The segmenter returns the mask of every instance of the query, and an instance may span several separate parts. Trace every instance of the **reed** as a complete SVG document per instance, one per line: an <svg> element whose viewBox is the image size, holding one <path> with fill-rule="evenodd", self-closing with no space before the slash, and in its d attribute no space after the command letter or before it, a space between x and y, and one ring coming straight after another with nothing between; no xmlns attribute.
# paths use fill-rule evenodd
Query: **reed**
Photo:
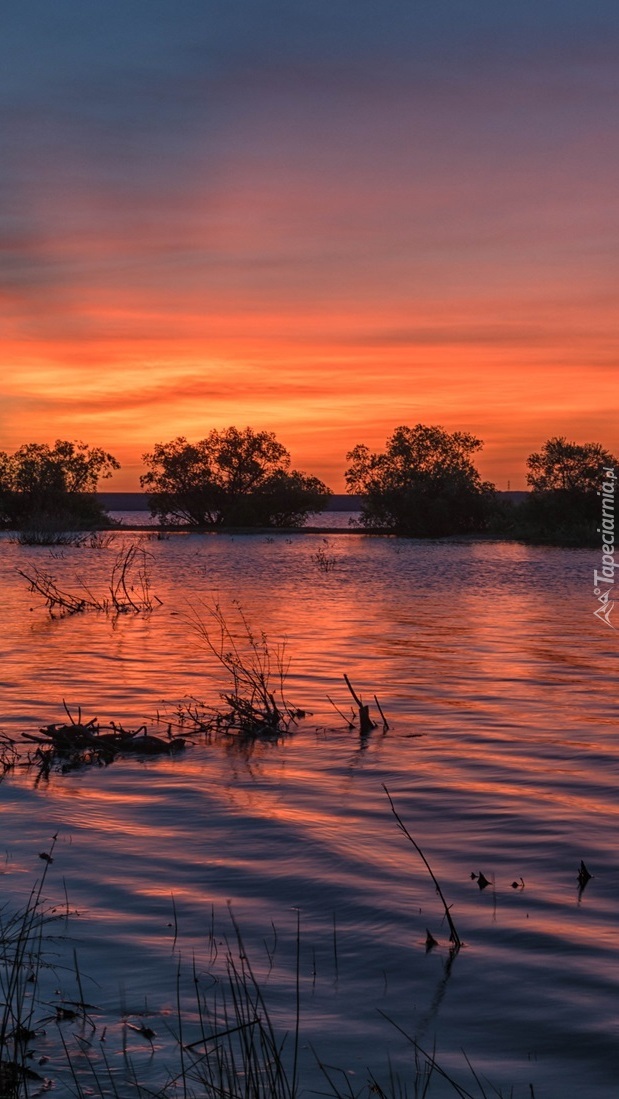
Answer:
<svg viewBox="0 0 619 1099"><path fill-rule="evenodd" d="M2 999L0 1006L0 1096L4 1099L17 1099L27 1091L29 1081L44 1082L30 1065L29 1047L36 1035L34 1016L38 1006L37 995L38 974L42 963L42 949L44 926L56 917L44 908L43 893L46 878L53 859L53 853L57 837L53 836L49 851L40 853L44 869L32 888L25 906L10 914L5 904L0 911L0 992Z"/></svg>
<svg viewBox="0 0 619 1099"><path fill-rule="evenodd" d="M61 530L57 529L52 526L42 527L21 531L10 539L14 543L25 546L64 547L73 547L93 549L109 549L114 543L117 535L111 531L101 531L85 532Z"/></svg>
<svg viewBox="0 0 619 1099"><path fill-rule="evenodd" d="M106 550L112 548L116 543L117 536L115 532L107 531L96 531L87 535L82 545L86 548L93 550Z"/></svg>
<svg viewBox="0 0 619 1099"><path fill-rule="evenodd" d="M25 546L66 546L81 547L87 543L88 535L82 533L43 527L39 527L19 532L11 539L14 543Z"/></svg>
<svg viewBox="0 0 619 1099"><path fill-rule="evenodd" d="M311 555L312 562L317 566L319 570L325 573L331 573L337 566L337 559L335 555L328 553L326 549L321 546L316 552Z"/></svg>
<svg viewBox="0 0 619 1099"><path fill-rule="evenodd" d="M234 944L227 946L225 961L226 982L219 984L211 1001L200 993L198 1000L201 1035L199 1039L183 1047L185 1080L199 1087L198 1094L213 1099L294 1099L298 1092L299 1006L299 926L297 922L297 953L296 1006L291 1035L279 1035L271 1017L263 989L254 972L237 923L231 913L234 932Z"/></svg>

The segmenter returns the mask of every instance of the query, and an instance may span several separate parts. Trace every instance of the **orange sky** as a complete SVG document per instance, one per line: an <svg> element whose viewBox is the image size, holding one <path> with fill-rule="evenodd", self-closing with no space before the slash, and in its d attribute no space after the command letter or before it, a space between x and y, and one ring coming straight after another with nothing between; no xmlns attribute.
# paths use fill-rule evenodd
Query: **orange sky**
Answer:
<svg viewBox="0 0 619 1099"><path fill-rule="evenodd" d="M526 456L552 434L616 449L618 408L616 258L618 171L616 124L618 70L613 27L566 24L560 34L527 4L530 20L518 38L514 22L494 23L486 7L487 42L474 41L463 22L445 39L444 28L411 24L406 5L389 4L402 26L362 13L352 41L336 22L315 22L304 36L291 24L200 26L181 16L119 44L103 11L89 22L69 0L63 0L64 23L51 24L25 42L23 8L14 4L7 42L11 164L0 179L7 197L2 248L0 448L11 451L24 442L78 439L110 449L124 468L102 488L137 489L143 451L183 433L193 440L230 424L271 429L291 452L293 463L342 492L346 452L359 442L380 450L395 426L420 422L473 432L486 442L477 466L498 488L525 488ZM208 43L220 35L220 53Z"/></svg>

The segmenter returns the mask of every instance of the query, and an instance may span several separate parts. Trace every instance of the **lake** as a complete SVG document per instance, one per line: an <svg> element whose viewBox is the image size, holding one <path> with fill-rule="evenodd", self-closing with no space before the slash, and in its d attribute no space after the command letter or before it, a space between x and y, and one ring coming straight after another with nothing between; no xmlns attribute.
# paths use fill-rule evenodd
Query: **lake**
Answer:
<svg viewBox="0 0 619 1099"><path fill-rule="evenodd" d="M348 1094L364 1094L369 1072L388 1090L389 1064L414 1089L414 1037L466 1094L565 1099L615 1097L619 1072L619 958L617 634L593 615L592 577L598 552L485 541L431 542L334 533L257 536L119 534L108 548L20 546L0 538L3 732L13 737L65 719L63 699L73 714L164 734L184 698L214 704L231 684L195 628L217 603L242 646L240 611L274 654L284 639L289 666L285 695L306 714L283 739L245 743L234 737L196 735L183 753L45 775L22 765L7 773L0 787L3 827L3 898L10 907L24 902L57 833L44 891L49 904L74 913L49 927L44 946L51 967L40 975L48 1009L37 1009L36 1022L79 995L74 953L97 1042L103 1032L112 1073L120 1073L127 1053L143 1078L160 1088L173 1064L178 1001L186 1014L186 1043L198 1034L193 966L205 994L221 979L226 940L234 943L234 917L278 1032L294 1029L298 963L300 1015L299 1071L303 1095L330 1092L319 1059ZM118 548L134 541L146 550L151 591L162 601L151 613L114 616L95 611L53 620L16 569L49 571L64 590L105 591ZM71 1093L54 1024L44 1023L34 1043L59 1096ZM464 946L452 952L440 897L419 854L398 828L383 787L438 878ZM370 706L377 727L364 738L348 723L353 703L343 673ZM435 1071L428 1094L439 1099L458 1093ZM577 876L582 859L593 876L581 892ZM384 730L373 697L377 696L390 727ZM127 1023L154 1031L151 1043ZM77 1027L62 1023L67 1042ZM438 945L426 950L428 930Z"/></svg>

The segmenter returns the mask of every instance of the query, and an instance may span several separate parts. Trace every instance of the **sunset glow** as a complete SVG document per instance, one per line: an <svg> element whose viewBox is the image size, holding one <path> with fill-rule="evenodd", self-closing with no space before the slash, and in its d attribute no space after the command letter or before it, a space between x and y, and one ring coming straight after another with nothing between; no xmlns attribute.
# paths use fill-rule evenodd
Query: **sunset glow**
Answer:
<svg viewBox="0 0 619 1099"><path fill-rule="evenodd" d="M342 492L346 452L360 441L379 449L397 424L429 423L473 432L485 441L479 471L502 488L525 488L526 456L552 434L615 448L619 382L616 365L617 301L613 240L617 226L617 12L603 4L594 17L577 4L505 6L439 1L430 12L392 0L376 9L338 4L311 12L276 3L104 5L96 10L65 0L56 4L9 3L2 49L9 150L2 169L4 201L0 408L0 449L11 451L24 442L71 438L103 446L119 458L123 469L104 487L137 490L143 452L182 433L193 440L229 424L274 430L296 464Z"/></svg>

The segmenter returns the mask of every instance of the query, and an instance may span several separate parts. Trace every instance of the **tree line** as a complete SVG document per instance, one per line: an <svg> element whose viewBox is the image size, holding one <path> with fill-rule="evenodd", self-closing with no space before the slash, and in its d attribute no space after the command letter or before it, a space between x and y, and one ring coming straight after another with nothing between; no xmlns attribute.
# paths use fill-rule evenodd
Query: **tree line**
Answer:
<svg viewBox="0 0 619 1099"><path fill-rule="evenodd" d="M494 484L482 480L473 459L484 444L472 434L419 424L397 427L380 453L360 444L347 454L346 484L349 492L361 497L359 527L413 537L435 537L483 532L533 541L596 545L600 514L599 494L604 469L617 468L619 460L597 443L579 444L554 436L527 459L527 481L530 491L524 503L514 507L498 496ZM142 457L147 470L140 479L152 515L163 525L203 528L297 527L325 508L332 491L318 478L291 468L290 454L271 432L232 428L212 431L194 444L182 436L156 446ZM97 485L121 467L115 457L100 448L58 439L54 445L26 443L11 455L0 451L0 525L6 529L92 529L112 524L96 495Z"/></svg>

